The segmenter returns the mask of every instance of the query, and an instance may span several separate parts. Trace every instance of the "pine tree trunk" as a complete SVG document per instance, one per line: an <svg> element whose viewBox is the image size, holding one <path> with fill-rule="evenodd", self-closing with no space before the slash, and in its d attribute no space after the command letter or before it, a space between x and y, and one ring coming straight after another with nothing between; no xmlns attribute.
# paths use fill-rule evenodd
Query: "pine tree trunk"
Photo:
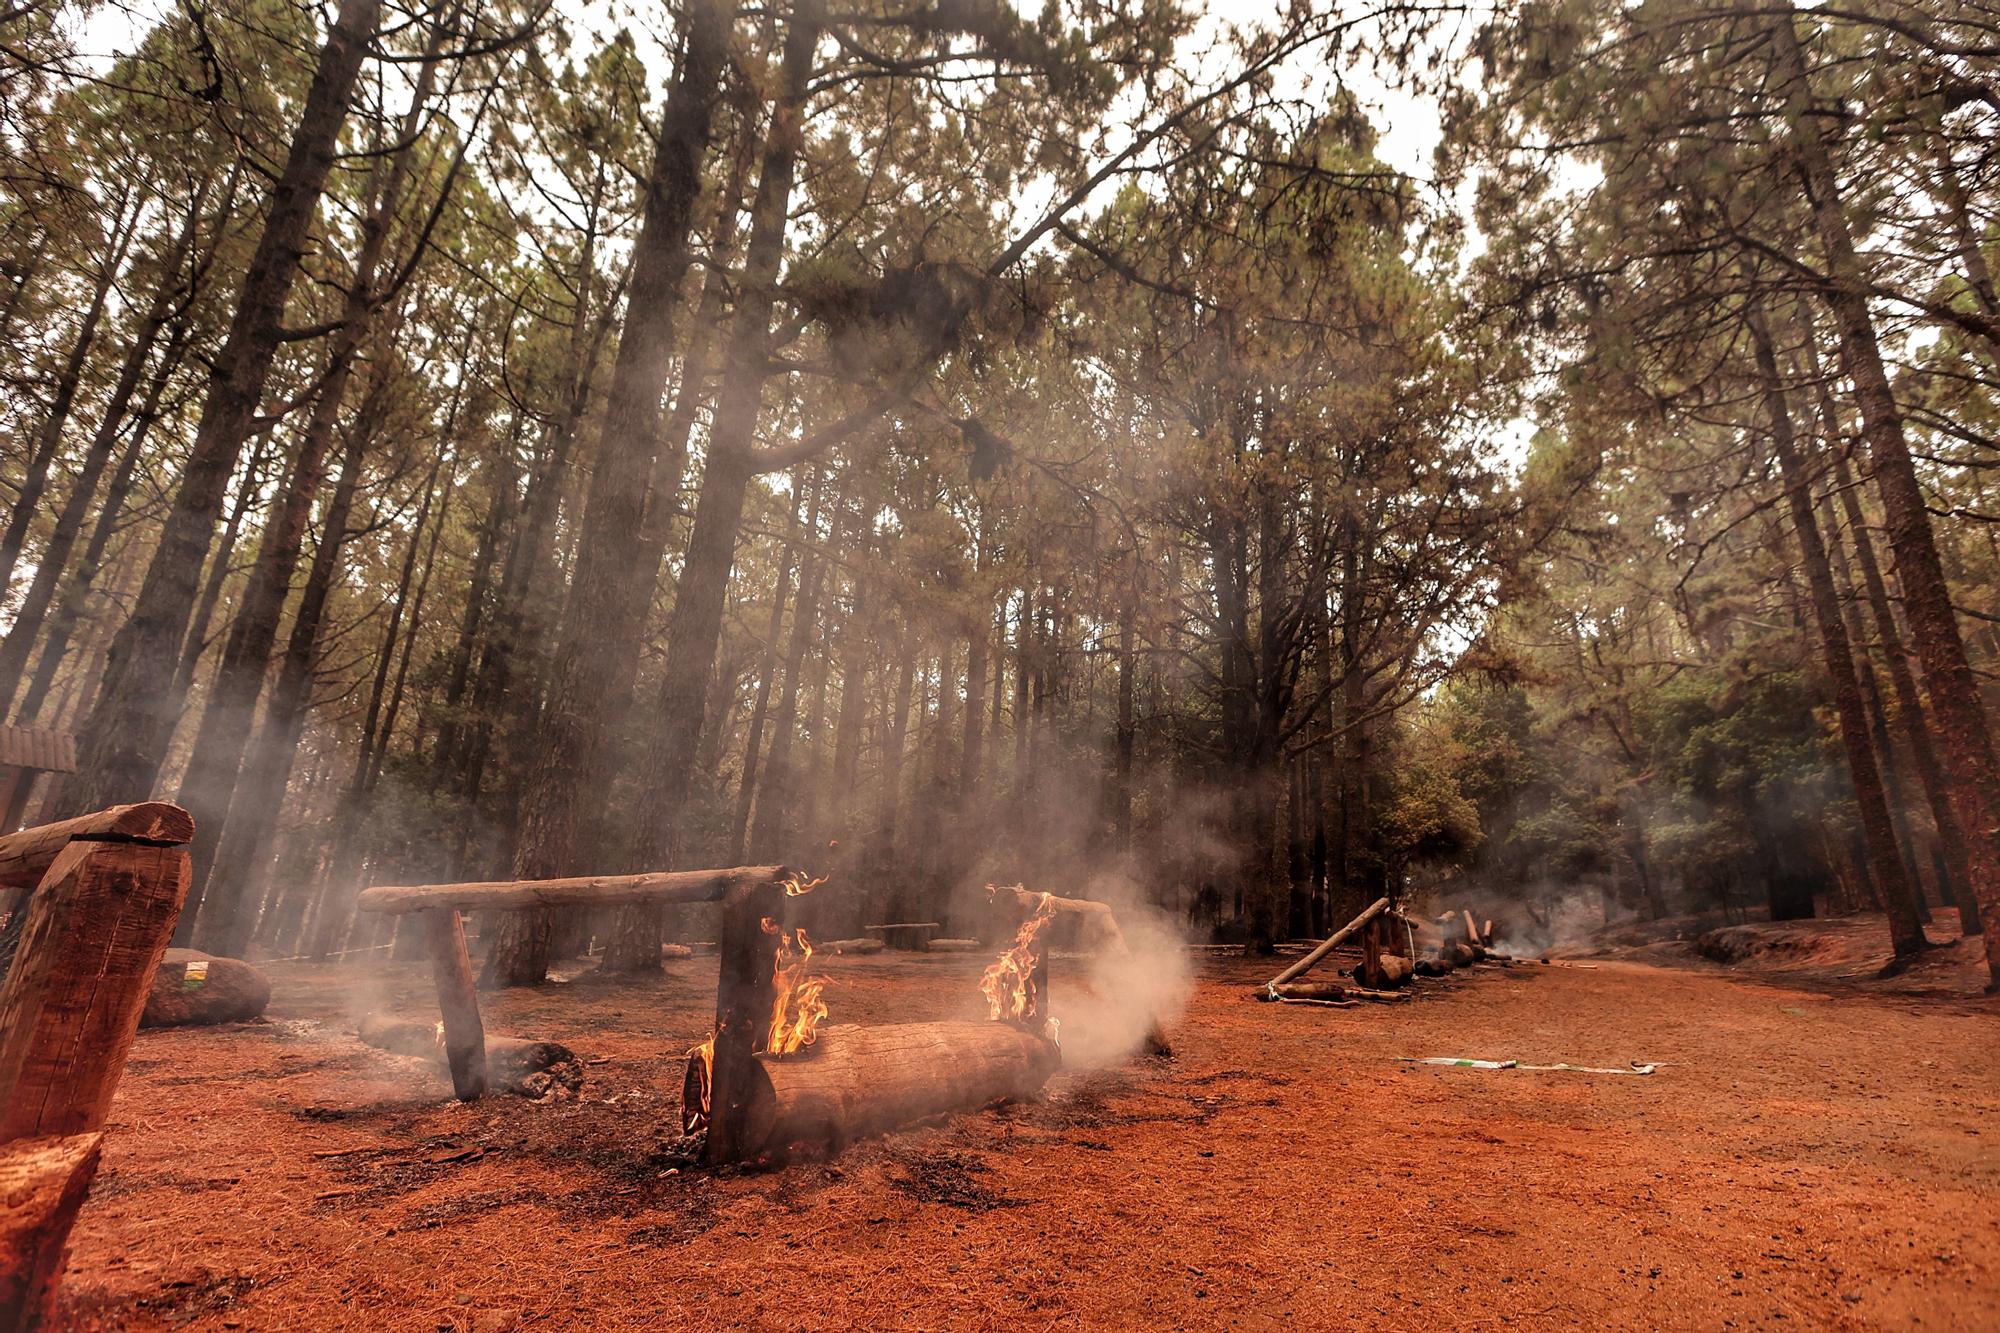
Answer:
<svg viewBox="0 0 2000 1333"><path fill-rule="evenodd" d="M179 691L161 687L170 678L197 591L203 555L211 543L230 477L248 439L283 329L284 312L382 0L343 0L322 51L263 229L245 274L227 337L215 358L193 448L132 614L113 644L97 700L79 738L79 769L65 785L61 812L71 814L141 798L152 791L183 704Z"/></svg>
<svg viewBox="0 0 2000 1333"><path fill-rule="evenodd" d="M721 85L732 10L708 0L690 8L687 45L666 105L633 261L631 289L596 462L592 471L569 601L527 781L513 866L516 879L547 878L609 868L599 850L593 864L576 839L583 805L603 799L607 746L605 700L628 661L634 661L656 572L632 556L643 535L647 495L660 441L660 406L674 346L678 290L689 260L688 238ZM517 922L497 939L486 963L486 984L537 984L547 973L549 932L546 923ZM614 937L605 959L606 968L658 967L657 937L638 938L636 957Z"/></svg>
<svg viewBox="0 0 2000 1333"><path fill-rule="evenodd" d="M1807 580L1812 611L1819 633L1824 661L1831 683L1839 729L1860 818L1868 872L1888 914L1894 953L1905 959L1928 947L1911 884L1898 849L1850 645L1812 499L1811 480L1796 450L1793 424L1770 337L1761 316L1753 311L1750 324L1768 423Z"/></svg>
<svg viewBox="0 0 2000 1333"><path fill-rule="evenodd" d="M108 486L81 559L70 570L56 602L56 611L15 717L21 724L35 723L81 618L130 494L148 435L159 414L160 399L188 349L189 327L183 319L148 385L145 399L135 415L136 426Z"/></svg>
<svg viewBox="0 0 2000 1333"><path fill-rule="evenodd" d="M92 294L63 367L59 373L48 411L29 454L28 466L5 528L0 530L0 600L11 583L29 528L40 512L42 500L106 306L108 296L129 252L145 200L143 192L128 218L124 214L125 199L120 199L120 218L113 238L112 253L99 268Z"/></svg>
<svg viewBox="0 0 2000 1333"><path fill-rule="evenodd" d="M178 272L191 253L206 191L204 182L191 202L183 225L160 259L162 278L133 337L84 456L84 461L37 561L35 572L4 639L0 641L0 717L4 717L20 686L35 639L70 568L70 561L98 488L113 457L147 365L171 317L178 289L166 276Z"/></svg>
<svg viewBox="0 0 2000 1333"><path fill-rule="evenodd" d="M648 785L662 814L641 829L634 860L660 866L678 866L684 841L684 810L692 789L694 766L688 762L701 735L706 687L714 666L737 537L755 463L753 448L769 354L769 325L783 253L788 212L802 143L804 105L824 17L824 0L800 0L786 34L778 97L773 106L751 218L736 318L716 400L705 471L670 622L656 733L646 763Z"/></svg>
<svg viewBox="0 0 2000 1333"><path fill-rule="evenodd" d="M1864 515L1857 486L1844 458L1835 450L1836 481L1876 633L1896 701L1896 715L1908 743L1933 816L1943 867L1954 888L1964 934L1980 933L1981 919L1976 898L1968 888L1973 883L1967 842L1951 801L1950 783L1939 760L1932 733ZM1837 420L1829 394L1821 401L1830 441L1838 438Z"/></svg>
<svg viewBox="0 0 2000 1333"><path fill-rule="evenodd" d="M794 469L788 537L781 558L765 635L763 659L746 738L744 760L732 823L731 864L742 864L746 855L750 816L756 798L759 768L770 697L779 664L778 646L790 589L791 574L798 558L803 476L805 468ZM813 513L817 516L816 498ZM819 490L816 478L815 496Z"/></svg>
<svg viewBox="0 0 2000 1333"><path fill-rule="evenodd" d="M209 886L210 920L203 924L209 952L240 954L255 925L252 890L270 860L271 849L311 699L327 607L343 568L346 542L367 451L380 424L381 386L378 381L350 428L317 548L310 565L262 725L230 812L228 836L219 848ZM323 914L320 924L329 933L345 927L345 911ZM326 934L316 934L314 955L322 957L330 950Z"/></svg>
<svg viewBox="0 0 2000 1333"><path fill-rule="evenodd" d="M1806 196L1827 261L1828 281L1819 292L1833 316L1870 453L1912 635L1929 690L1936 730L1951 783L1952 805L1967 836L1971 888L1983 918L2000 920L2000 853L1993 830L2000 827L2000 775L1977 683L1968 661L1922 493L1868 309L1865 281L1842 206L1842 196L1814 107L1790 5L1771 24L1779 76L1784 81L1789 127L1807 185ZM1985 931L1985 951L1994 986L2000 989L2000 930Z"/></svg>
<svg viewBox="0 0 2000 1333"><path fill-rule="evenodd" d="M205 578L178 657L171 688L176 695L184 698L210 645L210 630L225 587L233 571L232 562L248 513L261 496L272 444L269 432L258 436L218 542L210 556Z"/></svg>

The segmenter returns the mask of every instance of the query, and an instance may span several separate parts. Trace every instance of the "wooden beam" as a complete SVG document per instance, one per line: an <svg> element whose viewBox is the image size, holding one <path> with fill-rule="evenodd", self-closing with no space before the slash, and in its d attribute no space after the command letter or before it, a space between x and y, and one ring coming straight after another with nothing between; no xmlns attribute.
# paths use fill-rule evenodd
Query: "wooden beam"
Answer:
<svg viewBox="0 0 2000 1333"><path fill-rule="evenodd" d="M74 839L168 845L183 845L193 840L194 824L191 814L180 807L163 801L113 807L84 816L0 836L0 885L29 888L39 882L58 853Z"/></svg>
<svg viewBox="0 0 2000 1333"><path fill-rule="evenodd" d="M443 1031L443 1045L456 1095L462 1101L475 1101L487 1091L488 1075L485 1037L461 914L454 909L438 908L425 911L422 917L439 1000Z"/></svg>
<svg viewBox="0 0 2000 1333"><path fill-rule="evenodd" d="M776 884L794 873L787 866L773 865L717 869L543 880L403 886L377 886L364 890L357 901L360 910L397 914L441 908L464 910L502 910L548 906L610 906L637 903L687 903L719 901L738 887Z"/></svg>
<svg viewBox="0 0 2000 1333"><path fill-rule="evenodd" d="M0 1147L0 1328L12 1332L54 1327L53 1305L69 1233L99 1166L102 1132L93 1132L71 1136L22 1139Z"/></svg>
<svg viewBox="0 0 2000 1333"><path fill-rule="evenodd" d="M102 1128L157 969L175 925L192 876L187 849L132 842L71 841L58 852L28 906L23 934L0 996L0 1143L23 1137L75 1134Z"/></svg>
<svg viewBox="0 0 2000 1333"><path fill-rule="evenodd" d="M1035 892L1019 886L1009 888L996 888L991 891L995 900L1011 899L1018 909L1023 920L1046 908L1058 915L1069 915L1093 921L1101 933L1104 946L1114 951L1125 949L1125 941L1112 909L1103 902Z"/></svg>
<svg viewBox="0 0 2000 1333"><path fill-rule="evenodd" d="M1335 948L1356 933L1389 907L1389 898L1378 898L1350 922L1309 953L1269 981L1266 985L1273 988L1281 986L1306 972Z"/></svg>

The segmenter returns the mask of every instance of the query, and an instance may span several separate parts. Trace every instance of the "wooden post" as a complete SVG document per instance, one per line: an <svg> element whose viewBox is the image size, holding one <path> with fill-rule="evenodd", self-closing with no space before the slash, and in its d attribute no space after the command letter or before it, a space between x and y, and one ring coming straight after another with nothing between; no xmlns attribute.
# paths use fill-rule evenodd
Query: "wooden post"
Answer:
<svg viewBox="0 0 2000 1333"><path fill-rule="evenodd" d="M443 1043L456 1095L462 1101L474 1101L485 1093L488 1085L488 1070L483 1027L461 913L451 908L431 908L421 913L440 1005Z"/></svg>
<svg viewBox="0 0 2000 1333"><path fill-rule="evenodd" d="M782 916L784 899L783 890L775 882L734 886L722 900L715 1032L709 1095L710 1113L704 1157L713 1166L742 1158L746 1104L757 1074L755 1055L770 1026L779 937L762 929L763 920Z"/></svg>
<svg viewBox="0 0 2000 1333"><path fill-rule="evenodd" d="M190 884L190 859L185 847L75 840L56 853L28 908L23 935L0 997L0 1143L23 1137L78 1134L102 1128L155 974Z"/></svg>
<svg viewBox="0 0 2000 1333"><path fill-rule="evenodd" d="M20 1139L0 1147L0 1329L23 1332L53 1325L53 1301L69 1232L98 1169L102 1137L101 1131L67 1137Z"/></svg>

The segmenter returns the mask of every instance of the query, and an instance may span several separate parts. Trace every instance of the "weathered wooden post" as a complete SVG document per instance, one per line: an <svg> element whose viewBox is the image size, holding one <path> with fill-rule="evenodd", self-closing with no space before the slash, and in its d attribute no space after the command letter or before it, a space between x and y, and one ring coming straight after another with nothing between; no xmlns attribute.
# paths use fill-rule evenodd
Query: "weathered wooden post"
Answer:
<svg viewBox="0 0 2000 1333"><path fill-rule="evenodd" d="M421 913L440 1003L443 1042L456 1096L463 1101L476 1100L486 1092L489 1080L485 1036L461 913L453 907L430 908Z"/></svg>
<svg viewBox="0 0 2000 1333"><path fill-rule="evenodd" d="M0 1142L26 1137L74 1134L101 1128L120 1078L151 984L188 888L191 868L186 847L78 839L58 850L30 903L20 945L0 996Z"/></svg>
<svg viewBox="0 0 2000 1333"><path fill-rule="evenodd" d="M151 987L189 886L192 820L184 810L162 802L114 808L65 822L0 836L0 887L33 889L16 951L0 992L0 1330L33 1330L49 1321L68 1234L96 1172L105 1120Z"/></svg>

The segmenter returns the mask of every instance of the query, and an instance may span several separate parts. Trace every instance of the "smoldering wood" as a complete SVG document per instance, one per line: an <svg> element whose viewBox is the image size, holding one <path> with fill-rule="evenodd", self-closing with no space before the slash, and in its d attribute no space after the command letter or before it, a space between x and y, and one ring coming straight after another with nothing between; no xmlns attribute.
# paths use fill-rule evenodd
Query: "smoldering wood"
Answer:
<svg viewBox="0 0 2000 1333"><path fill-rule="evenodd" d="M1035 892L1020 886L990 888L990 900L999 906L1011 905L1021 922L1045 910L1060 916L1069 916L1087 924L1086 928L1106 952L1128 956L1131 952L1115 914L1108 904L1098 901ZM1141 1046L1150 1055L1169 1058L1173 1052L1171 1044L1156 1018L1149 1024Z"/></svg>
<svg viewBox="0 0 2000 1333"><path fill-rule="evenodd" d="M54 1295L62 1270L69 1233L99 1166L103 1133L96 1131L74 1135L17 1139L0 1147L0 1329L24 1332L53 1326L52 1313Z"/></svg>
<svg viewBox="0 0 2000 1333"><path fill-rule="evenodd" d="M573 906L600 907L642 903L662 904L716 902L740 887L777 884L795 873L781 864L716 869L554 879L403 886L377 886L364 890L356 900L359 910L396 914L447 907L462 910L507 910L536 907Z"/></svg>
<svg viewBox="0 0 2000 1333"><path fill-rule="evenodd" d="M554 1041L486 1035L482 1052L489 1090L539 1097L556 1088L572 1093L582 1086L582 1063L570 1047ZM452 1072L445 1042L438 1024L377 1013L363 1018L356 1034L364 1044L390 1053L424 1060L442 1073Z"/></svg>
<svg viewBox="0 0 2000 1333"><path fill-rule="evenodd" d="M825 1027L814 1044L786 1057L759 1054L751 1061L731 1161L781 1156L798 1147L830 1149L934 1115L978 1109L996 1102L1035 1095L1061 1064L1058 1047L1038 1033L1011 1023L959 1021L867 1027ZM690 1095L695 1095L701 1075L699 1057L690 1057L685 1077Z"/></svg>
<svg viewBox="0 0 2000 1333"><path fill-rule="evenodd" d="M190 884L190 857L185 847L135 842L69 841L56 852L28 905L17 954L0 991L0 1142L20 1137L77 1134L102 1127L155 976Z"/></svg>
<svg viewBox="0 0 2000 1333"><path fill-rule="evenodd" d="M738 885L730 890L722 904L716 1010L707 1086L708 1126L704 1152L710 1165L743 1159L748 1099L757 1082L756 1049L768 1031L780 936L762 930L765 918L782 921L784 894L777 884L768 880Z"/></svg>
<svg viewBox="0 0 2000 1333"><path fill-rule="evenodd" d="M456 909L434 908L422 913L425 936L440 1004L442 1040L456 1095L462 1101L472 1101L483 1095L489 1082L487 1048L477 997L475 974L471 964L461 915Z"/></svg>
<svg viewBox="0 0 2000 1333"><path fill-rule="evenodd" d="M1281 986L1306 972L1389 908L1389 899L1385 896L1374 901L1345 926L1330 936L1312 951L1270 980L1267 984L1272 987Z"/></svg>
<svg viewBox="0 0 2000 1333"><path fill-rule="evenodd" d="M33 887L40 881L57 854L72 841L81 840L169 845L182 845L192 840L194 829L193 817L183 808L166 802L146 802L112 807L97 812L0 836L0 885L11 887Z"/></svg>

